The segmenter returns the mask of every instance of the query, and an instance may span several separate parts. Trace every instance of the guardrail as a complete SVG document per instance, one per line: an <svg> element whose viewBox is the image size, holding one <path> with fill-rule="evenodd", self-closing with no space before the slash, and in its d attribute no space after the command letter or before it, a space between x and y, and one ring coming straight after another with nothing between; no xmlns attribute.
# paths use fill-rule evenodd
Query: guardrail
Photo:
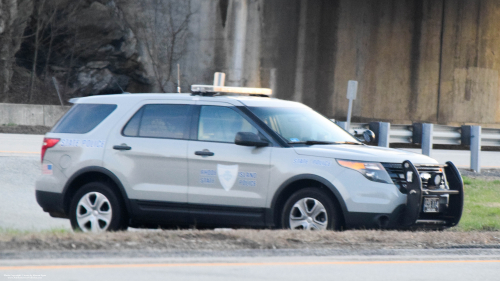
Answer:
<svg viewBox="0 0 500 281"><path fill-rule="evenodd" d="M349 133L356 136L362 135L364 130L369 129L375 133L376 137L375 141L378 146L389 147L389 143L403 143L420 144L422 149L422 154L429 156L434 144L457 145L466 145L470 146L471 156L470 168L480 174L480 156L481 146L500 146L500 129L488 128L481 128L481 126L465 126L457 127L424 123L415 123L411 125L395 125L385 122L372 122L370 123L351 123ZM346 122L336 121L339 126L346 129Z"/></svg>

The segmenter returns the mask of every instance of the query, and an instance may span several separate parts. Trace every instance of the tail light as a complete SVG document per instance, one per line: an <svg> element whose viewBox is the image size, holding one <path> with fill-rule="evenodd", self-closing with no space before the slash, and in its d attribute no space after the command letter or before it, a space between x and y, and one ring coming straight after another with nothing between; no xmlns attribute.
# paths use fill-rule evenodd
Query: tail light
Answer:
<svg viewBox="0 0 500 281"><path fill-rule="evenodd" d="M42 147L41 152L41 160L43 163L44 156L47 149L52 147L56 145L60 140L61 139L55 138L44 138Z"/></svg>

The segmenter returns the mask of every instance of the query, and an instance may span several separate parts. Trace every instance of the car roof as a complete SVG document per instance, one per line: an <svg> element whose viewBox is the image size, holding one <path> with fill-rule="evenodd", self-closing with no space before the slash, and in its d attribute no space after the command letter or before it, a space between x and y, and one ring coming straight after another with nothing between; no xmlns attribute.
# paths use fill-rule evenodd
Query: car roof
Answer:
<svg viewBox="0 0 500 281"><path fill-rule="evenodd" d="M267 107L306 107L302 104L297 102L283 100L274 98L239 95L202 96L197 95L193 95L189 93L135 93L133 94L126 93L122 94L99 95L86 97L76 98L70 100L73 104L86 103L111 104L127 104L131 103L133 104L145 100L193 100L210 101L227 102L236 105L244 105L252 107L262 106Z"/></svg>

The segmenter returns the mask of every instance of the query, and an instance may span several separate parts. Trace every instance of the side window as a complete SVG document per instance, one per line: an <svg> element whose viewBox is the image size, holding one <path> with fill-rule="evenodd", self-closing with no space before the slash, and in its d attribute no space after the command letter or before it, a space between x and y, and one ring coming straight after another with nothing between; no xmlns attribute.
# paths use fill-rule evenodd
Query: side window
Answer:
<svg viewBox="0 0 500 281"><path fill-rule="evenodd" d="M134 114L122 131L124 136L139 137L167 138L178 139L184 139L187 129L189 117L188 113L189 109L189 105L163 104L150 104L144 106Z"/></svg>
<svg viewBox="0 0 500 281"><path fill-rule="evenodd" d="M52 130L51 132L56 133L61 133L84 134L90 132L116 109L118 105L110 104L75 104L67 113L61 120Z"/></svg>
<svg viewBox="0 0 500 281"><path fill-rule="evenodd" d="M234 143L235 136L239 132L252 132L257 134L258 130L254 127L238 113L231 108L219 106L203 106L201 107L198 131L198 140L221 142Z"/></svg>

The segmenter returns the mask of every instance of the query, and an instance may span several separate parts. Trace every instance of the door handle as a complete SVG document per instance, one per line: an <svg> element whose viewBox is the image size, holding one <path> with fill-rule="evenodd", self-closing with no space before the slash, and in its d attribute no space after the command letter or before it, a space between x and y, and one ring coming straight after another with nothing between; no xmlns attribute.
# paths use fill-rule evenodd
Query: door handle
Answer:
<svg viewBox="0 0 500 281"><path fill-rule="evenodd" d="M196 150L195 155L202 156L213 156L214 154L214 153L207 150L202 150L204 151L197 151Z"/></svg>
<svg viewBox="0 0 500 281"><path fill-rule="evenodd" d="M113 149L118 150L131 150L131 147L125 144L120 144L122 145L115 145L114 144Z"/></svg>

